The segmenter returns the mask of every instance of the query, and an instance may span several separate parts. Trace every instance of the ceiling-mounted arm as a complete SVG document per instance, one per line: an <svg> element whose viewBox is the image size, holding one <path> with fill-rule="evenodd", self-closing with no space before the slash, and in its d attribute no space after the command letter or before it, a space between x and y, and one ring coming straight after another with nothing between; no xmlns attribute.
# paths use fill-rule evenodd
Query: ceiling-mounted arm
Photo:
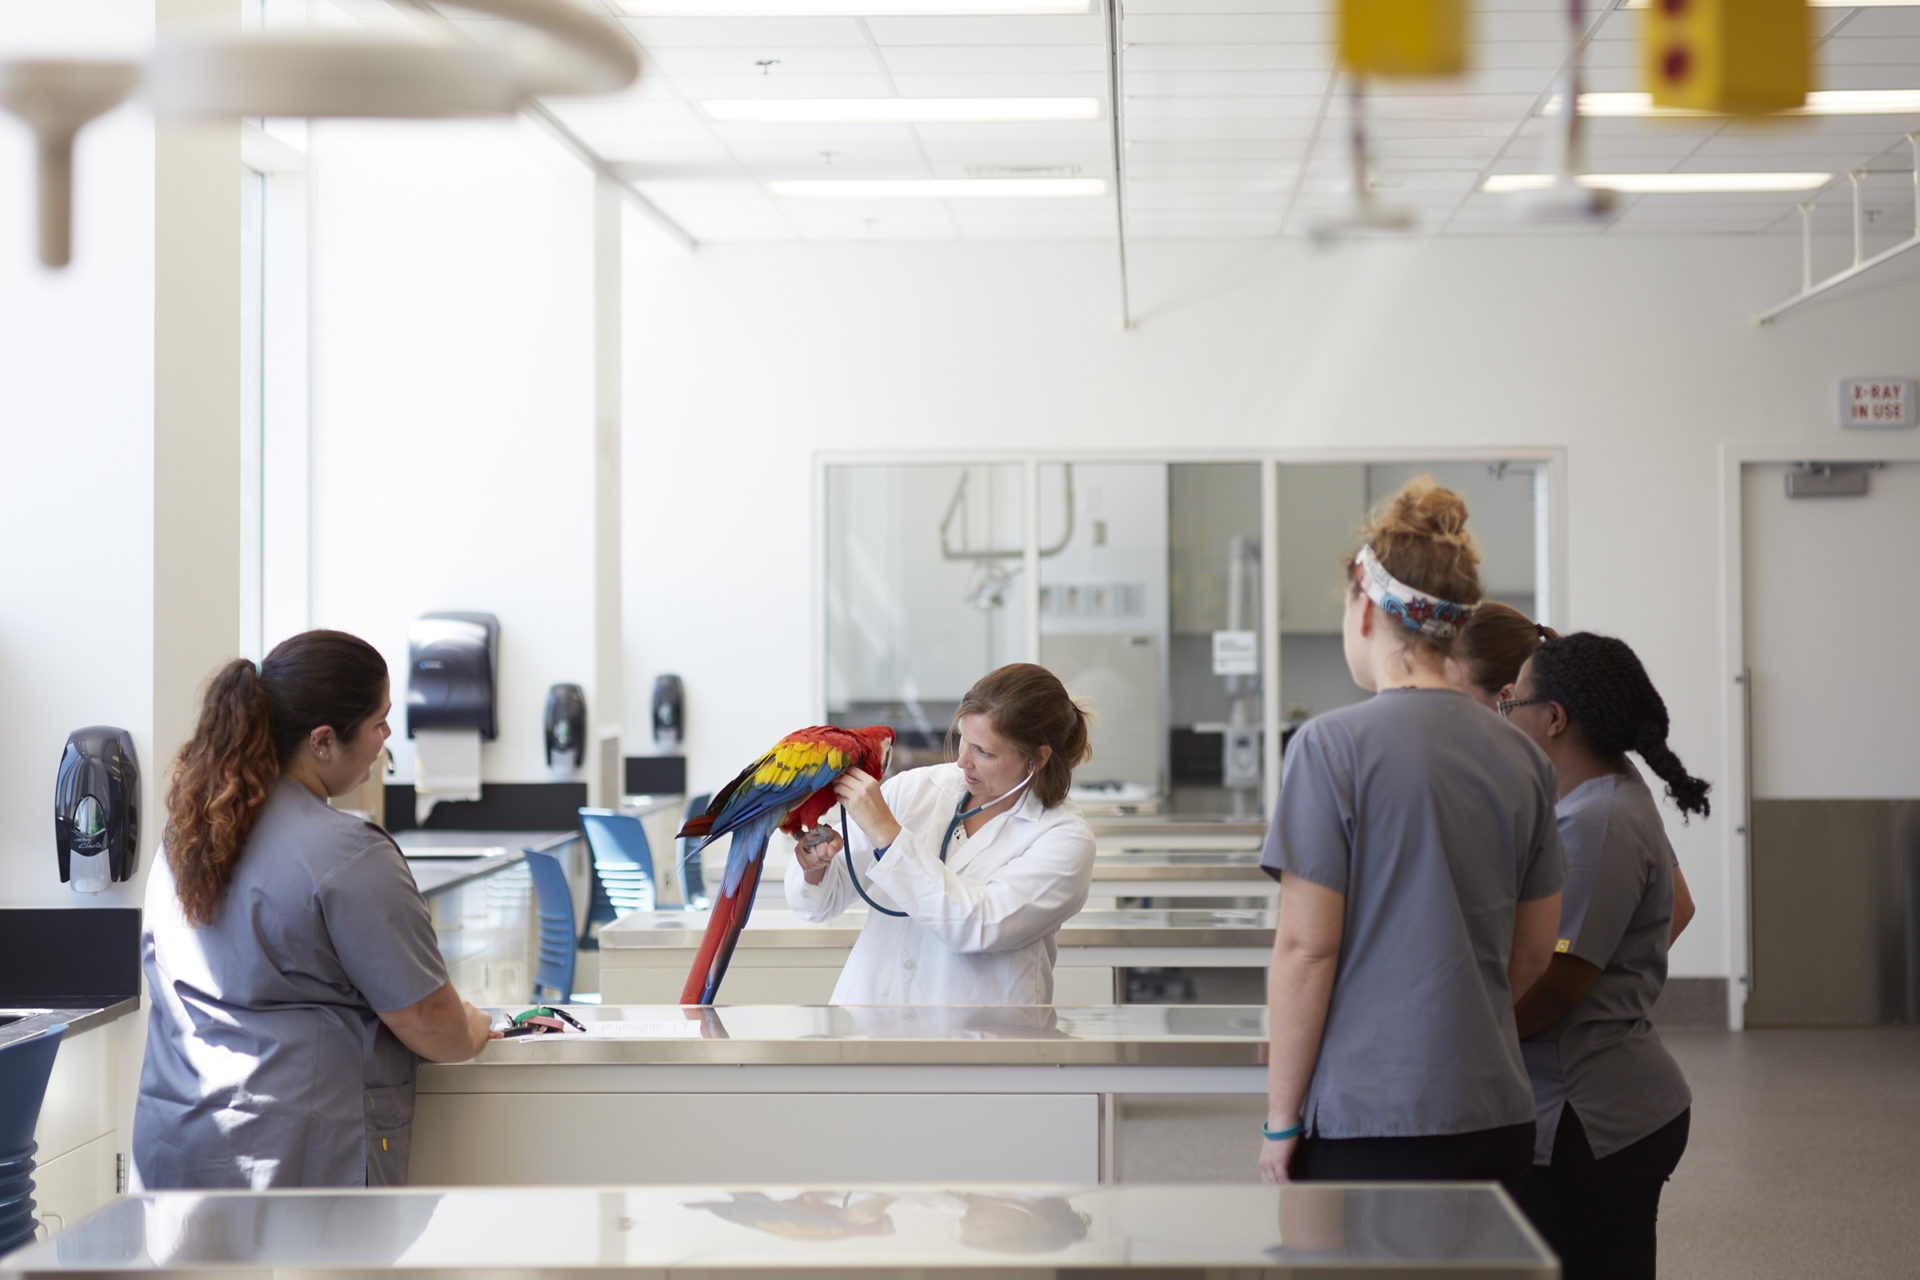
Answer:
<svg viewBox="0 0 1920 1280"><path fill-rule="evenodd" d="M939 525L942 559L949 561L989 561L1025 558L1025 548L972 550L964 547L964 528L962 532L962 547L955 548L951 543L950 531L956 517L963 512L970 472L964 470ZM1074 496L1070 463L1062 463L1065 521L1061 538L1050 547L1041 547L1038 553L1040 558L1050 558L1063 552L1072 540L1075 520Z"/></svg>
<svg viewBox="0 0 1920 1280"><path fill-rule="evenodd" d="M611 93L632 83L640 70L634 44L610 21L561 0L448 0L458 6L506 19L547 38L487 44L343 34L337 31L247 35L166 33L146 60L80 62L46 59L0 59L0 108L22 117L36 137L40 194L40 257L45 266L66 266L70 256L72 142L77 131L143 85L156 115L165 118L219 119L258 116L430 118L514 113L536 95Z"/></svg>

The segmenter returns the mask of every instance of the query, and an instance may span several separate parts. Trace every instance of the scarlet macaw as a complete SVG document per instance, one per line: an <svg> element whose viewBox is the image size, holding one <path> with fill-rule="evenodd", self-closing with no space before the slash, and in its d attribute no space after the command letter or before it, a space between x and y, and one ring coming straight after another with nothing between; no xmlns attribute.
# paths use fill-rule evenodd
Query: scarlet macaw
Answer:
<svg viewBox="0 0 1920 1280"><path fill-rule="evenodd" d="M877 778L884 775L895 734L888 726L872 726L850 731L831 726L814 726L789 734L717 794L705 813L688 821L677 835L701 840L687 855L693 857L725 832L733 834L724 879L714 902L708 924L681 997L682 1005L711 1005L750 912L771 833L776 827L794 837L813 827L837 802L831 786L842 773L857 766Z"/></svg>

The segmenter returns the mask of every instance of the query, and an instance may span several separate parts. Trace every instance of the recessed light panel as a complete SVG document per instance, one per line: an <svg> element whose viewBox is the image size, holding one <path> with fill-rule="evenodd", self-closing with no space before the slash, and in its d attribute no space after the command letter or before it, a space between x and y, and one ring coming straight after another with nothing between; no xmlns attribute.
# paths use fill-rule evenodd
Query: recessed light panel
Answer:
<svg viewBox="0 0 1920 1280"><path fill-rule="evenodd" d="M822 199L967 199L990 198L1077 198L1105 196L1108 187L1103 179L1066 178L1060 179L973 179L775 180L766 185L775 196Z"/></svg>
<svg viewBox="0 0 1920 1280"><path fill-rule="evenodd" d="M1832 180L1832 173L1777 172L1773 173L1698 173L1584 174L1577 180L1584 187L1609 189L1630 194L1674 194L1795 192L1820 188ZM1493 194L1544 190L1554 185L1554 176L1545 174L1505 174L1488 177L1481 190Z"/></svg>

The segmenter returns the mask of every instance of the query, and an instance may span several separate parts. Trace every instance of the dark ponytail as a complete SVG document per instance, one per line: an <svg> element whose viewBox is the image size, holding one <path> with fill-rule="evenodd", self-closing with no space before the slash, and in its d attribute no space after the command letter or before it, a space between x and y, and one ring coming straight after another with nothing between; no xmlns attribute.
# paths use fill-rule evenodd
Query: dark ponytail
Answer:
<svg viewBox="0 0 1920 1280"><path fill-rule="evenodd" d="M290 759L315 728L331 726L343 742L350 742L381 705L387 678L386 665L376 649L359 638L336 631L309 631L279 644L259 667L241 658L223 665L209 681L195 730L176 757L169 791L163 844L184 913L194 924L211 924L253 825Z"/></svg>
<svg viewBox="0 0 1920 1280"><path fill-rule="evenodd" d="M1609 758L1635 750L1667 787L1667 793L1683 814L1710 815L1709 783L1690 775L1668 745L1669 717L1664 703L1632 648L1616 638L1583 632L1541 642L1530 657L1535 694L1562 704L1596 753Z"/></svg>

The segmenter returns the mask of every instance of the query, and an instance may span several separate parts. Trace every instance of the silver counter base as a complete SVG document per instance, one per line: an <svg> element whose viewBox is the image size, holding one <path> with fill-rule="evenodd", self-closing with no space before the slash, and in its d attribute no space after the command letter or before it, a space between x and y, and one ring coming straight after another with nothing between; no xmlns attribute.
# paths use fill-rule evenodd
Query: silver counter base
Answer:
<svg viewBox="0 0 1920 1280"><path fill-rule="evenodd" d="M1172 1280L1337 1277L1354 1280L1450 1275L1555 1278L1559 1266L1501 1191L1489 1184L1441 1186L1290 1186L857 1185L449 1190L172 1194L124 1197L60 1237L0 1260L0 1272L27 1278L125 1274L344 1277L380 1270L407 1277L572 1276L580 1273L659 1280L802 1276L1033 1278L1098 1274Z"/></svg>

